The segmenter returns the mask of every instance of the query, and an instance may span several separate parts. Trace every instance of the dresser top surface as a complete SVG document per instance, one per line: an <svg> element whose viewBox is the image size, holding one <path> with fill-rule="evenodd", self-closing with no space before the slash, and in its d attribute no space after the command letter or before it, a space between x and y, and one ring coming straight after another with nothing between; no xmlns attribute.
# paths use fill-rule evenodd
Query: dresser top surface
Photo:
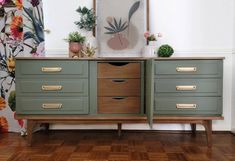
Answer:
<svg viewBox="0 0 235 161"><path fill-rule="evenodd" d="M85 58L78 58L60 57L18 57L15 59L20 60L76 60L74 61L79 60L98 61L116 61L121 60L125 61L126 60L131 61L148 60L152 59L157 60L222 60L226 58L224 57L172 57L168 58L152 57L103 57Z"/></svg>

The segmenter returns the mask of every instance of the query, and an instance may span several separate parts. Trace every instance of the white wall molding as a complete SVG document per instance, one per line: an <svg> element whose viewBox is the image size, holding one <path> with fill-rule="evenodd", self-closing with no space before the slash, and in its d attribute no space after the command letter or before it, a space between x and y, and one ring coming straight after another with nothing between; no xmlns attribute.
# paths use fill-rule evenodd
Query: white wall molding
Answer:
<svg viewBox="0 0 235 161"><path fill-rule="evenodd" d="M220 55L235 54L235 49L175 49L174 57L175 56L204 56L206 57L216 55ZM70 54L68 54L68 49L47 49L46 51L46 55L50 57L52 56L61 57L66 57Z"/></svg>
<svg viewBox="0 0 235 161"><path fill-rule="evenodd" d="M196 54L201 55L209 56L213 54L231 54L235 52L235 50L233 49L175 49L175 54L189 54L190 56L194 55L193 56Z"/></svg>

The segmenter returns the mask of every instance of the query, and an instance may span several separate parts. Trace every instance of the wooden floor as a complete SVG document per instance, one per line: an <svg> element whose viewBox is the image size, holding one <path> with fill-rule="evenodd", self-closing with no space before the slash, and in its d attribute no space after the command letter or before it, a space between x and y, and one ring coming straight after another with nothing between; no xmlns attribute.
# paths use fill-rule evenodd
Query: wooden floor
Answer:
<svg viewBox="0 0 235 161"><path fill-rule="evenodd" d="M0 161L81 161L124 161L137 160L148 161L146 160L155 161L235 161L235 137L231 134L213 134L213 145L211 149L208 149L206 143L206 138L203 133L199 133L195 136L188 134L174 134L154 132L138 132L124 131L122 136L119 140L115 131L51 131L48 135L43 132L34 133L34 142L32 147L27 147L26 139L14 133L4 134L0 134Z"/></svg>

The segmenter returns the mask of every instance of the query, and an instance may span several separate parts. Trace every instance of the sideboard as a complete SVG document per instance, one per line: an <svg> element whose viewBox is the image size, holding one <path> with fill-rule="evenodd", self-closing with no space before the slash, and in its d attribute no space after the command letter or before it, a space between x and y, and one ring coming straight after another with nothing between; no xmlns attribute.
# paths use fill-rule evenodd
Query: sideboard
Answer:
<svg viewBox="0 0 235 161"><path fill-rule="evenodd" d="M212 146L212 120L222 120L222 100L223 78L223 57L183 57L161 58L82 58L78 59L62 58L30 58L20 57L16 59L16 111L18 119L28 119L28 142L31 146L32 140L33 127L38 123L71 123L94 124L117 124L119 137L121 134L122 123L147 123L152 127L153 123L180 123L191 124L192 132L195 133L196 129L196 124L202 124L205 128L208 147Z"/></svg>

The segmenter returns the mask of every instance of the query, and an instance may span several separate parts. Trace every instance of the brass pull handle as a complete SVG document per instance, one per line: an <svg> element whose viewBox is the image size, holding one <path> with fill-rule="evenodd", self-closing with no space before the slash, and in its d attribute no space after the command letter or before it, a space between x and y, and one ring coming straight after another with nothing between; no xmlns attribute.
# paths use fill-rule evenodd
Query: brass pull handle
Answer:
<svg viewBox="0 0 235 161"><path fill-rule="evenodd" d="M45 109L61 109L62 108L62 104L58 104L54 103L56 104L52 103L47 103L49 104L42 104L42 108Z"/></svg>
<svg viewBox="0 0 235 161"><path fill-rule="evenodd" d="M196 109L197 108L197 104L176 104L176 108L179 109Z"/></svg>
<svg viewBox="0 0 235 161"><path fill-rule="evenodd" d="M178 72L196 72L197 71L197 67L177 67L176 70Z"/></svg>
<svg viewBox="0 0 235 161"><path fill-rule="evenodd" d="M41 71L44 72L48 73L55 72L61 72L62 70L62 68L60 67L42 67Z"/></svg>
<svg viewBox="0 0 235 161"><path fill-rule="evenodd" d="M42 88L43 91L58 91L62 90L62 86L55 86L43 85Z"/></svg>
<svg viewBox="0 0 235 161"><path fill-rule="evenodd" d="M176 86L176 90L179 91L193 91L197 89L197 86L195 85L191 85L193 86Z"/></svg>

